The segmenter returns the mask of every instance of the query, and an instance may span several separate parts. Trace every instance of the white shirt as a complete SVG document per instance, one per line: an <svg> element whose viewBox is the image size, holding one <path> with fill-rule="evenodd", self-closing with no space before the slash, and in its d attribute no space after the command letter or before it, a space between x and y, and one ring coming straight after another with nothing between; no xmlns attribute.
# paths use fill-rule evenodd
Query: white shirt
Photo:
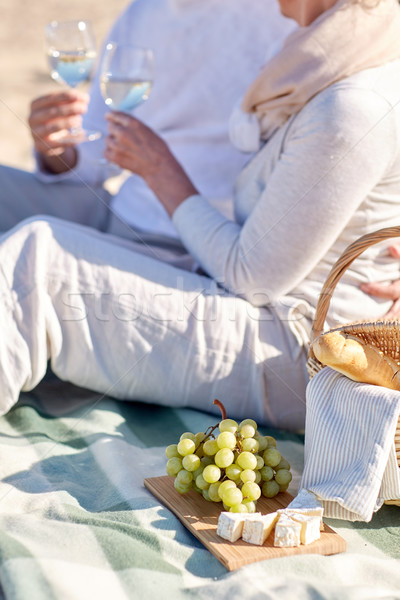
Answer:
<svg viewBox="0 0 400 600"><path fill-rule="evenodd" d="M153 89L148 100L133 113L161 135L201 193L226 216L232 217L232 187L236 177L250 156L236 150L229 141L228 124L230 113L269 55L275 53L288 33L295 27L295 23L280 16L278 4L275 0L136 0L130 4L113 26L106 41L126 42L152 48L155 54L155 76ZM112 200L112 210L130 224L144 230L176 236L176 230L164 209L151 191L139 177L133 175L127 178ZM102 184L109 174L103 165L95 163L102 155L104 140L81 144L79 152L79 162L74 171L56 177L85 182L90 185ZM104 113L108 110L100 93L97 74L92 85L90 106L84 120L85 127L106 132ZM42 180L55 180L55 176L39 175Z"/></svg>

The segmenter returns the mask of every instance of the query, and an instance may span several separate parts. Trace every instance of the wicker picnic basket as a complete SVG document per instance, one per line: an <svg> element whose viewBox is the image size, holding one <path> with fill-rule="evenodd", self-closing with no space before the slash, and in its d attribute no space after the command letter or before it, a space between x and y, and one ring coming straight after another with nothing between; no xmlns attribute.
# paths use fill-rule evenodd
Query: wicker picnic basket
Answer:
<svg viewBox="0 0 400 600"><path fill-rule="evenodd" d="M342 276L355 259L371 246L388 239L400 236L400 226L381 229L373 233L365 235L349 245L334 265L324 284L318 300L311 336L311 344L318 336L324 332L324 325L333 293ZM359 338L363 343L373 346L400 364L400 321L376 321L372 322L364 321L343 326L334 329ZM311 378L325 366L315 356L310 345L308 356L307 367ZM400 416L395 434L395 446L398 464L400 470ZM400 499L387 502L400 506Z"/></svg>

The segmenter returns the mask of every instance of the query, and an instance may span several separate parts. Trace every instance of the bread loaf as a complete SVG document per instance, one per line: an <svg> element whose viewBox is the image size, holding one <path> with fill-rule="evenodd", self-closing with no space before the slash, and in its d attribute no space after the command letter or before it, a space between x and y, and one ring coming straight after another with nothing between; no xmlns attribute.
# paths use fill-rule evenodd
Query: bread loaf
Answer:
<svg viewBox="0 0 400 600"><path fill-rule="evenodd" d="M321 335L312 342L312 349L317 359L324 365L328 366L355 381L373 384L400 391L400 368L397 362L378 349L368 345L356 337L339 331L332 331Z"/></svg>

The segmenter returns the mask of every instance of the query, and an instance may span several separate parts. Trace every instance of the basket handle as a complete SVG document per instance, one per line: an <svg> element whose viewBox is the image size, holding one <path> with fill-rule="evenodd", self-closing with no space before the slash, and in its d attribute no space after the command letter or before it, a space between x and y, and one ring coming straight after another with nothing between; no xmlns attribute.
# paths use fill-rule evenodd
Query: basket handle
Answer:
<svg viewBox="0 0 400 600"><path fill-rule="evenodd" d="M364 235L348 246L333 266L324 284L317 303L316 310L311 333L311 338L310 343L323 332L324 324L329 307L332 295L340 279L347 269L358 256L365 250L371 246L382 241L395 237L400 237L400 226L394 226L392 227L384 228L372 233Z"/></svg>

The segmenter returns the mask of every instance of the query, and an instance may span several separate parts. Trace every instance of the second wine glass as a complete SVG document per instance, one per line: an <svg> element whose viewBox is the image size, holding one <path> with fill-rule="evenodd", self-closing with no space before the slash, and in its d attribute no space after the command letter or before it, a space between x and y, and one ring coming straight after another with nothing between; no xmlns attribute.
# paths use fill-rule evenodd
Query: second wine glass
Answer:
<svg viewBox="0 0 400 600"><path fill-rule="evenodd" d="M101 92L107 106L115 110L130 112L149 98L153 83L154 69L154 59L153 50L126 44L118 44L114 42L109 42L106 47L102 62L100 80Z"/></svg>

